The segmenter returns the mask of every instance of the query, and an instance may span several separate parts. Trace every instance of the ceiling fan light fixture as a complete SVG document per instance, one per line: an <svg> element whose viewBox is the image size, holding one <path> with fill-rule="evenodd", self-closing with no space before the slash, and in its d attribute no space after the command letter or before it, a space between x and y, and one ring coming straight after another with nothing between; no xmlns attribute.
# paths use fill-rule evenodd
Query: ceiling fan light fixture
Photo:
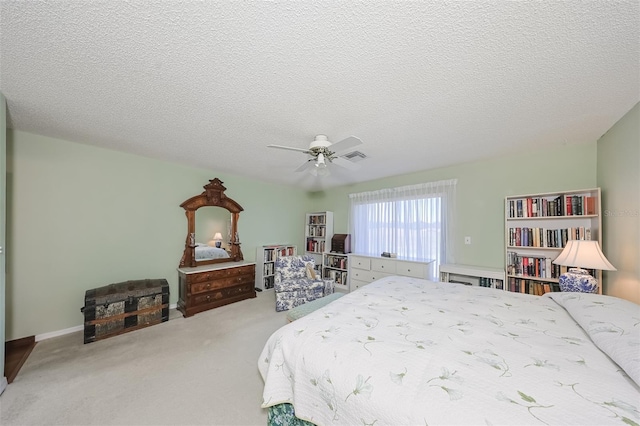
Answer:
<svg viewBox="0 0 640 426"><path fill-rule="evenodd" d="M341 152L351 150L356 146L363 144L361 140L355 136L351 136L336 143L330 142L327 136L322 134L317 134L307 149L295 147L269 144L268 147L302 152L310 156L302 165L294 171L297 172L307 171L314 176L325 176L331 174L329 164L347 168L352 169L352 162L339 157Z"/></svg>
<svg viewBox="0 0 640 426"><path fill-rule="evenodd" d="M323 153L319 153L317 158L316 167L326 167L325 158L324 154Z"/></svg>
<svg viewBox="0 0 640 426"><path fill-rule="evenodd" d="M311 169L311 171L312 175L316 176L320 176L320 177L329 175L330 173L329 169L326 166L326 164L316 164L314 168Z"/></svg>
<svg viewBox="0 0 640 426"><path fill-rule="evenodd" d="M317 158L316 162L311 170L311 173L315 176L325 176L329 174L330 173L327 167L324 154L320 153Z"/></svg>

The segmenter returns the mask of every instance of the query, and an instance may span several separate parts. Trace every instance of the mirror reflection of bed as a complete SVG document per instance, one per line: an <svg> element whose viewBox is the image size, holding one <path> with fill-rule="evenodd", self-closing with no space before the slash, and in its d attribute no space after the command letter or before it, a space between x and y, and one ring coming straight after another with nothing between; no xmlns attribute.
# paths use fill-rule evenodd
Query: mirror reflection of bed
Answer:
<svg viewBox="0 0 640 426"><path fill-rule="evenodd" d="M229 253L225 249L207 245L209 244L196 243L195 252L195 258L196 262L206 260L219 259L230 258Z"/></svg>
<svg viewBox="0 0 640 426"><path fill-rule="evenodd" d="M228 247L231 217L230 212L224 208L211 206L205 206L198 209L195 214L195 258L196 262L206 260L230 258ZM213 238L219 233L223 239L220 240ZM216 243L220 243L220 248L216 247Z"/></svg>

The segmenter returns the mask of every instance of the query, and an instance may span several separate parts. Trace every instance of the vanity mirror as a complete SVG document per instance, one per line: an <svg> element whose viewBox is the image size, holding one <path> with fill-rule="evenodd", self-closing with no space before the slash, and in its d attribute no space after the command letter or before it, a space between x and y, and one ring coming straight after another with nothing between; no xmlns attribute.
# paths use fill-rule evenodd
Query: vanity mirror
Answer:
<svg viewBox="0 0 640 426"><path fill-rule="evenodd" d="M187 232L184 251L180 263L180 267L190 267L218 263L244 260L240 246L238 228L239 213L244 210L239 204L225 195L223 182L216 178L203 187L206 190L199 195L190 198L180 205L185 211L187 219Z"/></svg>

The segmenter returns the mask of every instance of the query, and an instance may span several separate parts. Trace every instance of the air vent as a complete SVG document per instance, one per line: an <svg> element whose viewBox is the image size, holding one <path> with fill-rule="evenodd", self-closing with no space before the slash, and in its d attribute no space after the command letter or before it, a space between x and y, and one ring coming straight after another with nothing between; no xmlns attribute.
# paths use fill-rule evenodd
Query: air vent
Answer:
<svg viewBox="0 0 640 426"><path fill-rule="evenodd" d="M353 162L358 162L362 160L367 158L367 156L363 153L359 151L354 151L341 156L344 158Z"/></svg>

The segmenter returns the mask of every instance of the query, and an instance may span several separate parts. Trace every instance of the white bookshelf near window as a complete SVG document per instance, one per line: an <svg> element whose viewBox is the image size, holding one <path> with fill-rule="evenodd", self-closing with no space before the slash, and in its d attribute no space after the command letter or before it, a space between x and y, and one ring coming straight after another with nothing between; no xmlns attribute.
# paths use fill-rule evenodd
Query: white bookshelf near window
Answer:
<svg viewBox="0 0 640 426"><path fill-rule="evenodd" d="M331 253L323 252L322 271L322 277L326 279L330 279L334 280L335 284L334 286L336 291L347 292L349 291L348 271L348 263L349 257L347 254Z"/></svg>
<svg viewBox="0 0 640 426"><path fill-rule="evenodd" d="M331 248L331 240L333 236L333 212L329 211L321 212L307 213L305 223L305 254L314 258L317 272L322 272L323 256L323 252L329 252Z"/></svg>
<svg viewBox="0 0 640 426"><path fill-rule="evenodd" d="M500 289L504 289L505 275L505 271L497 268L492 268L469 265L455 264L443 264L439 266L440 281L445 282L459 283L467 285L472 285Z"/></svg>
<svg viewBox="0 0 640 426"><path fill-rule="evenodd" d="M275 274L275 262L279 257L288 256L293 256L297 254L297 249L295 245L281 244L277 244L273 245L266 245L257 247L256 257L255 288L261 290L270 290L274 288Z"/></svg>
<svg viewBox="0 0 640 426"><path fill-rule="evenodd" d="M600 187L590 189L510 196L505 198L505 257L506 273L505 290L539 295L551 291L559 291L558 277L568 268L554 265L553 261L561 252L568 240L576 239L597 240L602 248L601 194ZM602 293L602 271L591 271L599 284L599 293Z"/></svg>

